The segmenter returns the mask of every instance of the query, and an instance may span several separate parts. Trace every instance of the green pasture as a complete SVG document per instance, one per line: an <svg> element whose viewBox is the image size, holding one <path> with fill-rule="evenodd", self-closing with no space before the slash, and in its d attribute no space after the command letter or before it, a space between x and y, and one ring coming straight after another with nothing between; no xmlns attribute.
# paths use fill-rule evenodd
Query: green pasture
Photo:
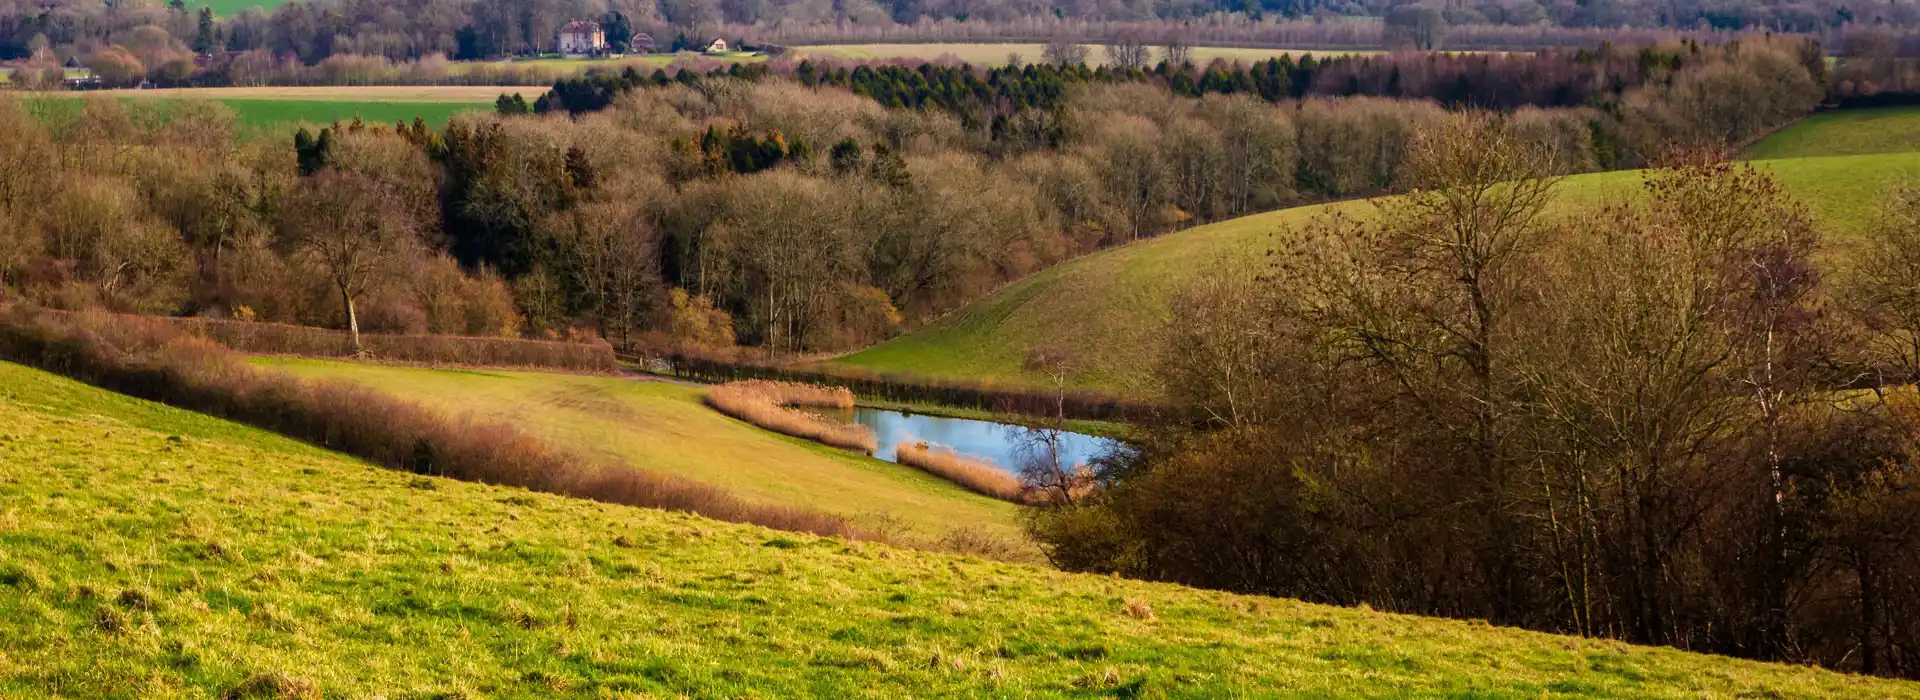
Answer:
<svg viewBox="0 0 1920 700"><path fill-rule="evenodd" d="M1513 698L1920 697L1920 685L1490 626L1205 591L780 532L680 515L390 471L261 431L113 394L0 362L0 698L224 698L1067 697L1424 696Z"/></svg>

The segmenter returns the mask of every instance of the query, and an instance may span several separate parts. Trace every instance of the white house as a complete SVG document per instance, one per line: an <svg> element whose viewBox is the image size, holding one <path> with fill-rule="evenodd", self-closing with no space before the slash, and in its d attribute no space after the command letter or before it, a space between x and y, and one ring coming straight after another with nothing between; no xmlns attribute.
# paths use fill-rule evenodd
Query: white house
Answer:
<svg viewBox="0 0 1920 700"><path fill-rule="evenodd" d="M715 39L703 52L707 54L723 54L728 52L728 46L723 39Z"/></svg>
<svg viewBox="0 0 1920 700"><path fill-rule="evenodd" d="M560 29L558 36L558 49L563 54L576 56L601 53L607 50L604 30L595 22L583 20L576 20L568 23Z"/></svg>

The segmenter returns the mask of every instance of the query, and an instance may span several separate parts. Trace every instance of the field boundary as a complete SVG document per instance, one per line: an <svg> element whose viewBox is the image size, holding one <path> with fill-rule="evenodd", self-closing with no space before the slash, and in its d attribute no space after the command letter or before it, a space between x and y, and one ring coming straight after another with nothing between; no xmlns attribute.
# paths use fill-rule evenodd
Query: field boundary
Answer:
<svg viewBox="0 0 1920 700"><path fill-rule="evenodd" d="M617 373L619 366L611 345L600 339L588 343L466 336L361 333L359 342L365 353L357 353L351 332L286 324L189 317L146 316L127 314L111 314L124 319L168 326L194 337L205 339L244 354L339 359L371 356L376 362L434 367L469 367L558 369L603 374Z"/></svg>

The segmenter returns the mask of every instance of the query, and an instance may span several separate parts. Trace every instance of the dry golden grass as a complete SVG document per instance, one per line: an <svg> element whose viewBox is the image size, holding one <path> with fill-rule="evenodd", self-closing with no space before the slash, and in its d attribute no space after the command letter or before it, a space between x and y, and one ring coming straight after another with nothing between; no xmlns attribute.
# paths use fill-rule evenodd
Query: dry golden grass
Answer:
<svg viewBox="0 0 1920 700"><path fill-rule="evenodd" d="M728 383L711 389L705 398L708 405L730 416L779 433L817 441L831 446L873 454L877 449L877 440L871 429L861 425L836 423L793 407L853 408L855 399L847 388L760 380L749 380Z"/></svg>
<svg viewBox="0 0 1920 700"><path fill-rule="evenodd" d="M932 446L923 441L907 440L896 444L897 461L901 464L911 466L943 478L980 494L1009 501L1022 502L1024 486L1018 478L992 464L960 454L948 448Z"/></svg>
<svg viewBox="0 0 1920 700"><path fill-rule="evenodd" d="M502 94L518 93L530 101L547 92L549 86L486 86L452 85L448 86L345 86L178 88L141 90L125 89L88 92L85 96L191 99L307 100L367 102L432 102L465 103L490 102Z"/></svg>

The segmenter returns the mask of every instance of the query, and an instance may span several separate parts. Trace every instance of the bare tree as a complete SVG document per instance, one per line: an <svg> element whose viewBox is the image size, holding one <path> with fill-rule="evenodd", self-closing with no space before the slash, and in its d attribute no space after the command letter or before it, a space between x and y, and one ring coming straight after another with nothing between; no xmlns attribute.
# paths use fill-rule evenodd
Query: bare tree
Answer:
<svg viewBox="0 0 1920 700"><path fill-rule="evenodd" d="M1048 39L1043 49L1042 58L1047 63L1062 68L1075 65L1084 65L1088 58L1088 48L1079 42L1078 38L1065 34L1056 34Z"/></svg>
<svg viewBox="0 0 1920 700"><path fill-rule="evenodd" d="M1384 19L1383 44L1389 50L1411 48L1422 51L1432 51L1440 49L1447 27L1447 22L1441 10L1436 7L1415 4L1399 6L1388 11Z"/></svg>
<svg viewBox="0 0 1920 700"><path fill-rule="evenodd" d="M1171 69L1193 64L1192 49L1182 39L1175 37L1162 46L1162 59Z"/></svg>
<svg viewBox="0 0 1920 700"><path fill-rule="evenodd" d="M1869 230L1859 259L1846 286L1849 306L1861 326L1868 330L1868 370L1884 376L1876 378L1878 384L1897 385L1920 378L1920 190L1905 189L1890 197L1880 220Z"/></svg>
<svg viewBox="0 0 1920 700"><path fill-rule="evenodd" d="M1108 63L1111 67L1128 70L1143 69L1150 61L1150 51L1145 42L1134 32L1122 32L1104 45Z"/></svg>
<svg viewBox="0 0 1920 700"><path fill-rule="evenodd" d="M395 262L395 258L413 247L416 226L403 206L386 185L357 174L324 170L304 179L290 195L281 216L279 230L280 243L291 253L308 256L320 266L340 295L346 322L352 335L355 355L363 355L355 297L375 282L382 270Z"/></svg>

